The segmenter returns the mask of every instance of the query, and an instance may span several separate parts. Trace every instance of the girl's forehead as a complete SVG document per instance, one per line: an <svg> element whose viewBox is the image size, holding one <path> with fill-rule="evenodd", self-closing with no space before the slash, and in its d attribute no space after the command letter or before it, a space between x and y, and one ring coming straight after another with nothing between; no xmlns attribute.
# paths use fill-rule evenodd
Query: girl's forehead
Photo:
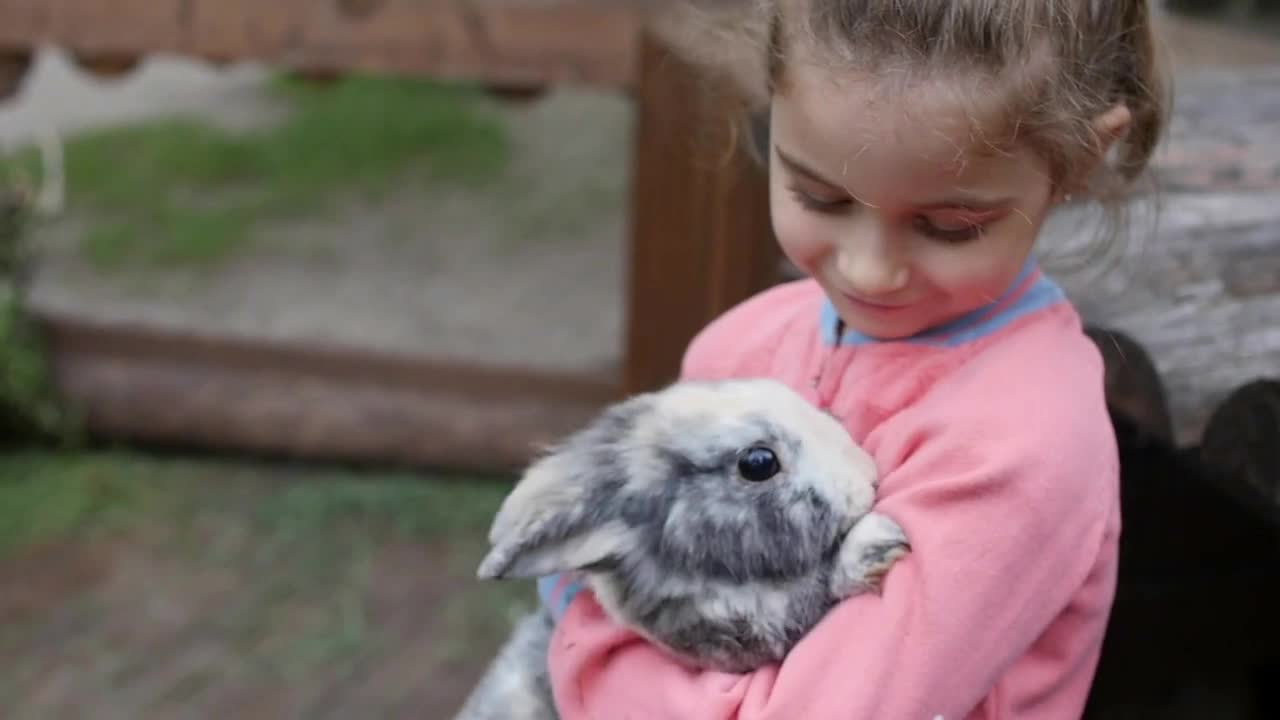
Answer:
<svg viewBox="0 0 1280 720"><path fill-rule="evenodd" d="M900 81L892 77L865 78L851 73L839 74L802 65L789 74L789 81L774 99L790 121L804 126L805 133L826 144L853 147L860 153L871 147L893 148L901 154L915 156L932 163L963 162L965 158L997 154L994 131L1004 121L990 99L975 97L958 83L939 80Z"/></svg>
<svg viewBox="0 0 1280 720"><path fill-rule="evenodd" d="M962 85L940 81L903 83L830 72L813 66L799 65L788 69L788 79L773 99L773 136L780 150L826 177L872 176L882 185L896 181L923 189L934 184L991 186L989 190L1007 192L1040 176L1047 182L1047 167L1015 143L1005 148L994 135L994 129L1005 125L993 103L966 93Z"/></svg>

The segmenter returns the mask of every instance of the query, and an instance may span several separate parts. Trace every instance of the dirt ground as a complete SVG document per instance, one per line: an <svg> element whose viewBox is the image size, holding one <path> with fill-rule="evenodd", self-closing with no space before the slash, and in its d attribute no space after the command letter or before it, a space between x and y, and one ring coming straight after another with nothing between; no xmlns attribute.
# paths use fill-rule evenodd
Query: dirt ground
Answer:
<svg viewBox="0 0 1280 720"><path fill-rule="evenodd" d="M381 472L340 473L333 470L227 460L91 455L84 462L87 486L128 499L98 499L113 506L115 522L100 521L101 513L87 513L75 526L11 554L0 548L0 705L12 720L223 718L444 718L461 703L518 612L533 607L532 587L518 583L480 584L474 577L488 520L503 490L501 479L393 477ZM38 467L48 459L25 463L0 459L0 475ZM0 476L0 497L9 497L2 484L23 479Z"/></svg>
<svg viewBox="0 0 1280 720"><path fill-rule="evenodd" d="M456 566L453 547L443 542L426 546L405 543L380 547L368 562L368 588L360 621L378 632L373 649L342 648L343 635L303 627L290 637L290 626L316 623L306 612L314 599L271 598L260 580L228 570L191 567L165 549L126 538L101 544L66 543L38 548L0 572L6 583L21 582L26 586L0 606L0 619L5 625L38 622L41 631L6 641L5 716L17 720L46 720L50 718L239 718L269 720L281 718L444 718L448 709L458 707L496 645L492 636L473 639L463 652L442 647L442 640L459 630L447 627L449 617L437 611L467 578ZM229 604L274 617L280 626L264 630L278 647L245 648L254 638L229 636L226 620Z"/></svg>
<svg viewBox="0 0 1280 720"><path fill-rule="evenodd" d="M621 345L624 227L628 183L630 104L622 95L561 89L542 101L526 105L497 103L513 144L511 163L489 192L425 191L408 185L382 194L352 197L308 218L255 228L253 243L218 267L102 274L76 250L86 219L69 215L55 220L37 236L41 257L31 297L35 306L93 318L183 327L198 326L215 333L308 339L401 352L472 358L499 363L592 371L615 364ZM243 127L270 121L276 109L261 90L262 74L246 67L224 76L195 63L158 59L108 92L75 73L62 55L51 51L44 55L20 105L0 117L0 139L25 137L23 129L50 113L66 131L143 116L142 110L111 110L117 104L150 104L154 114L195 114L222 126ZM113 99L97 107L87 103L68 114L65 96L86 90ZM168 94L169 87L185 83L204 91Z"/></svg>

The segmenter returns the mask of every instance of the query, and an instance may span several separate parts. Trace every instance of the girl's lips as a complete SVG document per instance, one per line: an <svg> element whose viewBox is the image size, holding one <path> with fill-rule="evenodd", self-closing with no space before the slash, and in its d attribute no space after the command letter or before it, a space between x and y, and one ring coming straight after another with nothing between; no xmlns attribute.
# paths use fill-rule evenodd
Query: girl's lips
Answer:
<svg viewBox="0 0 1280 720"><path fill-rule="evenodd" d="M894 312L903 310L911 306L908 304L889 304L866 300L857 297L847 293L843 295L849 302L859 307L879 312Z"/></svg>

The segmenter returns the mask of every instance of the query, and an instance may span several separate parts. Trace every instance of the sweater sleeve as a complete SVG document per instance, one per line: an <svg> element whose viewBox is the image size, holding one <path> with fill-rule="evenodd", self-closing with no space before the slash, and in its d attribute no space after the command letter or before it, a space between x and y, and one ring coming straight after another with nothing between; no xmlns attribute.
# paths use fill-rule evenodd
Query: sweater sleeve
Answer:
<svg viewBox="0 0 1280 720"><path fill-rule="evenodd" d="M882 594L852 597L835 608L779 663L742 675L692 670L673 661L638 635L610 622L588 591L575 598L554 633L549 659L555 697L563 720L620 718L724 720L890 718L963 718L981 702L1006 668L1036 640L1082 588L1106 539L1115 500L1116 458L1108 424L1083 420L1071 403L1085 392L1072 391L1072 380L1088 381L1078 370L1067 377L1042 375L1042 392L938 392L931 402L905 412L879 429L877 460L884 472L878 509L901 523L913 550L887 574ZM1110 597L1093 602L1093 612L1106 613Z"/></svg>

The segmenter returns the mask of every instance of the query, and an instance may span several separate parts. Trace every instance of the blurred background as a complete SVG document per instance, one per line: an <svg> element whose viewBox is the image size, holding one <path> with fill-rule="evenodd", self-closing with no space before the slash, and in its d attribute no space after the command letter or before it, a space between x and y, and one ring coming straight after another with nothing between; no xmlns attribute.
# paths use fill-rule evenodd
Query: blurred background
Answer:
<svg viewBox="0 0 1280 720"><path fill-rule="evenodd" d="M631 68L563 71L549 59L546 84L510 72L497 83L401 71L392 52L361 71L298 70L259 59L186 57L163 48L137 57L87 56L45 34L56 17L0 2L0 77L12 90L0 103L2 265L0 519L0 701L5 718L446 718L457 707L518 613L534 607L531 586L473 581L489 520L526 452L626 388L638 298L662 303L661 272L638 287L630 252L637 102L649 96L612 86ZM1263 0L1168 0L1161 12L1179 74L1208 69L1230 76L1280 66L1280 4ZM1240 369L1205 380L1223 355L1190 360L1154 349L1155 364L1170 374L1178 438L1196 443L1208 413L1231 387L1261 374L1280 375L1280 340L1275 339ZM488 42L510 42L516 68L590 47L601 28L621 33L609 17L557 24L515 12L509 28L492 19ZM319 37L315 58L341 56L347 29L359 37L405 39L391 21L378 25L379 2L353 3L344 13L296 26ZM1259 258L1280 256L1280 219L1256 199L1280 184L1280 163L1252 187ZM144 4L85 2L78 36L91 46L102 17L146 12ZM226 2L221 30L251 38L234 12L288 27L291 2L270 13ZM1273 310L1280 283L1274 263L1249 288ZM1237 174L1194 180L1181 193L1257 180ZM1276 315L1253 308L1248 333L1276 335ZM1151 282L1143 303L1178 300L1167 278ZM1251 117L1278 141L1276 106ZM443 53L469 57L464 44L443 42ZM1177 346L1166 324L1151 342ZM1183 343L1196 316L1182 310Z"/></svg>

